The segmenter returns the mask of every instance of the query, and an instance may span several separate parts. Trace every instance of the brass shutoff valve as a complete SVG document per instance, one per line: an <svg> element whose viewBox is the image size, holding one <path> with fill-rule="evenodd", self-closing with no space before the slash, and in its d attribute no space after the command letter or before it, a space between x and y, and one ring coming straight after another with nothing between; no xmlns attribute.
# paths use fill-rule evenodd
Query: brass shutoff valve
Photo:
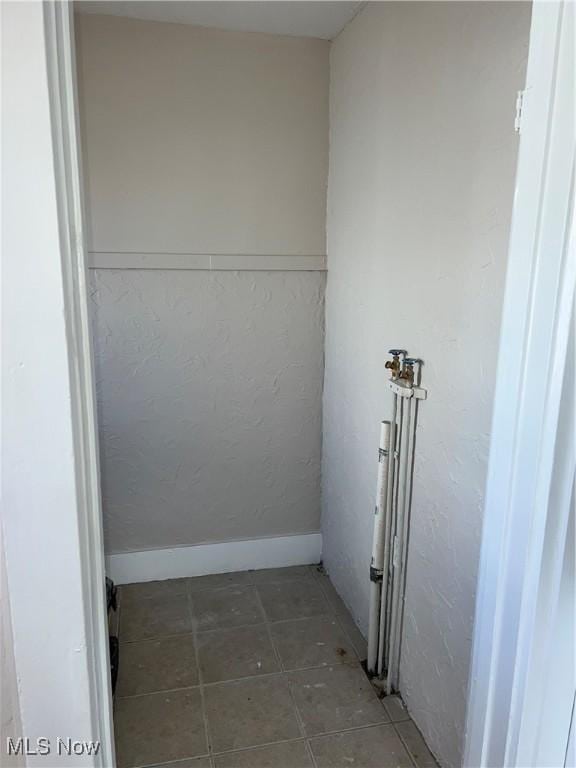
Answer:
<svg viewBox="0 0 576 768"><path fill-rule="evenodd" d="M403 370L399 373L398 378L406 381L410 386L414 385L415 372L414 367L421 364L421 360L414 358L405 357Z"/></svg>
<svg viewBox="0 0 576 768"><path fill-rule="evenodd" d="M412 364L405 363L403 368L398 375L398 378L412 385L414 378L414 370Z"/></svg>
<svg viewBox="0 0 576 768"><path fill-rule="evenodd" d="M400 373L402 369L402 365L400 361L400 356L406 356L406 350L392 349L388 351L394 358L390 361L385 362L385 368L391 370L392 374L392 379L398 378Z"/></svg>

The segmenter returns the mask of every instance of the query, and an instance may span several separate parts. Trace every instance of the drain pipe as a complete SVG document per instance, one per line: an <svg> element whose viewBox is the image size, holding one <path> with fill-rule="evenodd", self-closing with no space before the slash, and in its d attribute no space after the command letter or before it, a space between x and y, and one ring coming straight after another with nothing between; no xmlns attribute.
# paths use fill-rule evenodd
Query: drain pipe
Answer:
<svg viewBox="0 0 576 768"><path fill-rule="evenodd" d="M418 401L427 399L427 391L420 386L422 361L416 358L408 358L403 350L390 350L394 360L386 362L386 368L391 369L391 377L387 384L393 395L391 422L381 422L379 461L370 580L370 617L368 643L367 672L373 676L377 674L387 694L398 690L404 614L407 557L408 557Z"/></svg>
<svg viewBox="0 0 576 768"><path fill-rule="evenodd" d="M397 451L396 445L397 427L396 423L398 407L398 397L394 393L393 400L392 418L390 428L386 508L386 526L384 540L383 569L381 592L381 604L379 626L377 675L382 678L386 662L386 653L387 645L386 640L389 624L389 600L388 596L391 588L390 557L394 512L393 506L395 497L394 488L396 473Z"/></svg>
<svg viewBox="0 0 576 768"><path fill-rule="evenodd" d="M409 474L409 480L407 492L407 507L408 513L406 519L404 537L404 543L401 564L401 588L402 601L400 611L398 637L399 639L397 653L397 670L398 676L391 680L391 684L396 686L399 690L399 675L401 660L402 643L404 619L407 567L407 560L409 547L410 533L410 517L412 501L414 472L415 452L416 433L418 409L418 399L414 398L412 402L412 425L410 439L411 440Z"/></svg>
<svg viewBox="0 0 576 768"><path fill-rule="evenodd" d="M402 481L403 485L402 500L402 507L398 516L398 546L396 569L394 579L398 586L393 603L396 612L392 626L392 636L390 640L390 655L386 685L387 695L399 689L399 676L404 615L407 563L410 529L410 523L414 468L418 397L410 397L404 402L408 410L405 438L404 461L402 469ZM410 372L413 381L417 372L416 380L419 385L421 372L419 359L406 357L404 362ZM412 393L416 394L422 391L412 383Z"/></svg>
<svg viewBox="0 0 576 768"><path fill-rule="evenodd" d="M410 450L409 444L411 431L412 403L412 398L408 398L403 401L403 408L406 412L403 419L401 437L401 444L398 485L398 507L396 523L392 546L392 555L393 587L391 601L391 611L389 649L389 656L387 668L386 691L388 695L397 688L397 653L400 637L399 631L401 607L404 597L402 590L402 580L401 576L406 554L406 541L405 536L408 528L409 514L406 503L408 496L408 471L411 463L409 454Z"/></svg>
<svg viewBox="0 0 576 768"><path fill-rule="evenodd" d="M370 587L369 620L367 666L369 673L375 674L378 656L378 634L385 545L385 535L387 527L386 510L389 456L390 430L390 422L382 421L381 426L378 459L379 457L372 554L370 569Z"/></svg>
<svg viewBox="0 0 576 768"><path fill-rule="evenodd" d="M390 423L383 421L381 425L379 448L379 460L372 554L370 570L369 625L368 638L367 671L373 675L377 674L382 647L380 627L381 627L382 589L387 587L389 551L390 547L389 534L391 526L391 518L388 483L393 474L390 470L392 454L394 432ZM393 361L386 361L385 368L390 370L393 378L397 377L403 368L400 358L406 356L406 350L394 349L388 352L393 355ZM395 413L391 423L395 424ZM397 404L394 397L394 406Z"/></svg>

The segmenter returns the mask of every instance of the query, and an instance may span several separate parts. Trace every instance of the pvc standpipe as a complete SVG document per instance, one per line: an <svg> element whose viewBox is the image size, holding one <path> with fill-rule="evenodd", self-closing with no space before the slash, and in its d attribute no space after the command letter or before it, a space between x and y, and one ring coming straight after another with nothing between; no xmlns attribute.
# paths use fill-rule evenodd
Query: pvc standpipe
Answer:
<svg viewBox="0 0 576 768"><path fill-rule="evenodd" d="M387 646L386 642L387 628L389 624L389 603L388 596L391 584L390 571L390 560L392 539L394 492L394 485L396 474L396 456L398 397L394 395L389 437L388 473L386 503L385 509L386 525L384 538L383 559L383 578L381 588L381 602L378 635L378 662L377 673L381 678L387 662L386 657Z"/></svg>
<svg viewBox="0 0 576 768"><path fill-rule="evenodd" d="M384 540L387 527L386 508L389 471L390 422L383 421L381 425L379 447L379 457L377 483L372 554L370 573L369 629L368 638L368 645L367 668L370 673L375 674L377 670L378 651L379 619L381 599L382 574L384 559Z"/></svg>

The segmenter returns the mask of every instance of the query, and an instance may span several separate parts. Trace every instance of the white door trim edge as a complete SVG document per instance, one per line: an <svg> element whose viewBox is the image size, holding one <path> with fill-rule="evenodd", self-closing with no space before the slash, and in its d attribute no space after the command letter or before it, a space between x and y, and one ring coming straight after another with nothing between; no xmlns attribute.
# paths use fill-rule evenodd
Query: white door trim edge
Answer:
<svg viewBox="0 0 576 768"><path fill-rule="evenodd" d="M253 570L266 568L316 564L320 562L322 551L322 537L319 532L275 537L208 543L191 546L111 554L106 557L107 571L116 583L121 584L176 578L191 577L228 572Z"/></svg>
<svg viewBox="0 0 576 768"><path fill-rule="evenodd" d="M85 626L88 660L90 709L94 738L101 743L96 764L107 768L115 765L105 583L97 430L86 285L86 254L77 104L75 52L72 3L44 2L44 15L49 91L62 263L65 314L70 363L71 406L77 488L77 500Z"/></svg>
<svg viewBox="0 0 576 768"><path fill-rule="evenodd" d="M569 503L561 507L551 504L555 449L561 436L560 411L576 275L574 244L569 241L573 214L574 148L573 32L574 8L570 2L534 2L527 76L522 113L521 134L494 407L469 693L464 766L540 766L544 758L532 736L541 721L544 696L534 695L531 679L540 648L534 638L543 615L540 606L545 589L548 600L558 600L559 577L544 581L544 566L550 562L551 547L559 550L560 539L551 540L550 529L565 537ZM562 484L574 473L574 454L563 450ZM532 721L532 735L525 725Z"/></svg>

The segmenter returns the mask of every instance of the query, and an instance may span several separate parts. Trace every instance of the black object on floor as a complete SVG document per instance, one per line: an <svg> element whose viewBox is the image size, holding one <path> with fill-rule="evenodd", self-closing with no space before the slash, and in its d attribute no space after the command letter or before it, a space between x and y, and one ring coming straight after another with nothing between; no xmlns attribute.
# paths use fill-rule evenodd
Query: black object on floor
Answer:
<svg viewBox="0 0 576 768"><path fill-rule="evenodd" d="M114 695L118 678L119 656L119 641L117 635L109 634L110 671L111 675L112 692ZM111 611L117 611L117 588L114 583L110 578L106 577L106 589L107 609L109 620Z"/></svg>
<svg viewBox="0 0 576 768"><path fill-rule="evenodd" d="M117 610L117 588L114 583L110 578L106 577L106 585L107 607L109 613L111 609L115 611Z"/></svg>
<svg viewBox="0 0 576 768"><path fill-rule="evenodd" d="M111 682L113 695L115 692L118 676L119 654L119 641L117 637L111 635L109 638L110 666L111 670Z"/></svg>

